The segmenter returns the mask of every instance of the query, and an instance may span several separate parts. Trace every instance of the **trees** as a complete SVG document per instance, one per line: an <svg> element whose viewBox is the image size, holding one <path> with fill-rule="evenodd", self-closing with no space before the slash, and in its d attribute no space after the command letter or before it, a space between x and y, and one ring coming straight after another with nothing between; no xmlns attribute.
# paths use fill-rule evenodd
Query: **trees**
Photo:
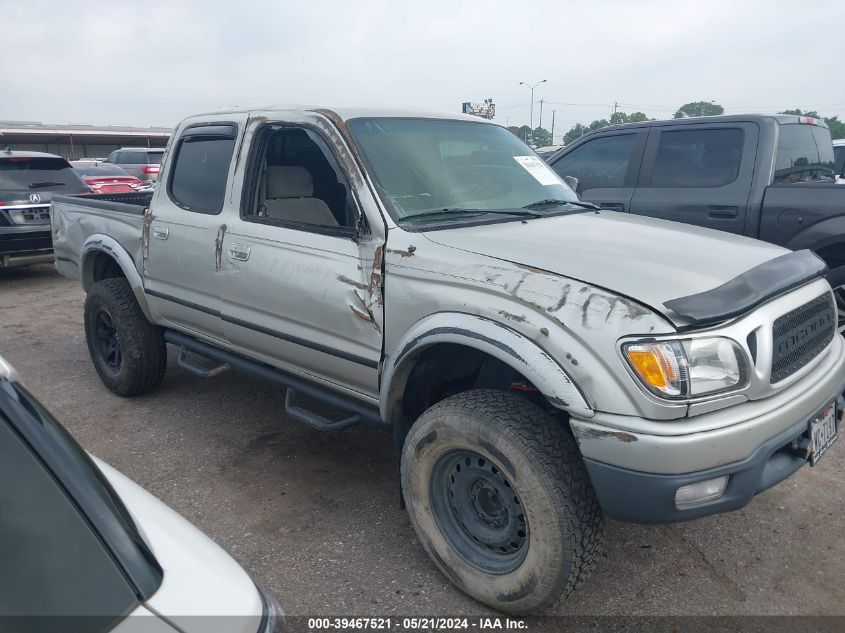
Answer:
<svg viewBox="0 0 845 633"><path fill-rule="evenodd" d="M679 118L705 116L716 116L724 114L724 107L711 101L698 101L689 103L683 105L674 113L673 118Z"/></svg>
<svg viewBox="0 0 845 633"><path fill-rule="evenodd" d="M589 125L585 125L578 123L574 126L564 135L563 140L564 144L570 143L588 132L615 124L639 122L651 120L648 116L642 112L635 112L630 115L622 111L618 111L613 113L609 119L601 119L592 121Z"/></svg>
<svg viewBox="0 0 845 633"><path fill-rule="evenodd" d="M581 136L587 133L590 129L583 125L578 123L570 129L563 137L563 142L565 145L575 140Z"/></svg>
<svg viewBox="0 0 845 633"><path fill-rule="evenodd" d="M616 124L648 121L649 117L645 114L641 112L635 112L629 115L621 111L617 111L612 114L610 118L610 125Z"/></svg>
<svg viewBox="0 0 845 633"><path fill-rule="evenodd" d="M822 117L817 111L803 111L797 108L796 109L780 111L780 114L786 114L811 117L824 120L830 130L832 140L833 139L845 138L845 122L839 120L838 116L826 117Z"/></svg>

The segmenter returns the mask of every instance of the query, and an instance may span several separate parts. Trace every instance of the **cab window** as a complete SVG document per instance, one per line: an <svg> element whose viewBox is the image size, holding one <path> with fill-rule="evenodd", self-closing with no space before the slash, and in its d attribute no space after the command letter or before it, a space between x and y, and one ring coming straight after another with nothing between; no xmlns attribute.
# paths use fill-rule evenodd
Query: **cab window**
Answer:
<svg viewBox="0 0 845 633"><path fill-rule="evenodd" d="M636 140L636 134L622 134L597 138L587 142L565 155L551 167L561 176L573 176L578 179L578 189L579 193L590 189L624 187L626 176Z"/></svg>

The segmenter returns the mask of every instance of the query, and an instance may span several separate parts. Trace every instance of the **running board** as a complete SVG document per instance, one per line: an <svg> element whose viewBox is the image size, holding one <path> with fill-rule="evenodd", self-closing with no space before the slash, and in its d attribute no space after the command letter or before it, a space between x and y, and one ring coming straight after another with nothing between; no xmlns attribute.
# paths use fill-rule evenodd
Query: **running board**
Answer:
<svg viewBox="0 0 845 633"><path fill-rule="evenodd" d="M178 360L180 366L195 375L205 378L213 378L226 371L233 370L252 375L285 387L285 410L288 415L320 430L335 431L360 423L384 424L376 405L368 405L350 397L340 394L285 371L266 364L257 362L172 330L165 330L164 337L167 342L180 348ZM297 405L294 400L300 394L347 414L343 420L334 421ZM186 356L189 351L197 355L219 363L219 367L209 370L193 363Z"/></svg>

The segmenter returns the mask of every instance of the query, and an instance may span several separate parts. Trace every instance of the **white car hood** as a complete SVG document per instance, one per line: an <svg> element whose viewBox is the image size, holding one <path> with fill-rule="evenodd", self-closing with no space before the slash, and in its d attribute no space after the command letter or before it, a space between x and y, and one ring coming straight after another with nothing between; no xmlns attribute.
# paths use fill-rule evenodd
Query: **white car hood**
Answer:
<svg viewBox="0 0 845 633"><path fill-rule="evenodd" d="M588 283L624 295L650 307L677 322L677 315L663 305L665 301L703 292L719 286L756 266L789 252L781 247L732 234L679 223L608 211L590 212L517 222L510 222L426 232L426 237L439 244L543 270Z"/></svg>
<svg viewBox="0 0 845 633"><path fill-rule="evenodd" d="M147 608L173 623L187 633L217 631L229 633L256 633L263 613L263 601L252 579L225 551L190 523L158 499L106 463L92 456L95 462L124 503L164 572L162 585L154 595L144 603ZM225 618L196 616L239 616Z"/></svg>

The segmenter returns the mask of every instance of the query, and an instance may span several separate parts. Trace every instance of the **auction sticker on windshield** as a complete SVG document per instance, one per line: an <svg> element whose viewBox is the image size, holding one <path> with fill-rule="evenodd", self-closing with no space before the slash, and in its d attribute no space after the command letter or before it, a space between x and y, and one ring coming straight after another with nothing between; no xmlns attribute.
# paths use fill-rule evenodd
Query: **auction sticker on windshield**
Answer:
<svg viewBox="0 0 845 633"><path fill-rule="evenodd" d="M536 156L515 156L512 158L517 162L542 185L551 185L560 184L559 178L543 160Z"/></svg>

